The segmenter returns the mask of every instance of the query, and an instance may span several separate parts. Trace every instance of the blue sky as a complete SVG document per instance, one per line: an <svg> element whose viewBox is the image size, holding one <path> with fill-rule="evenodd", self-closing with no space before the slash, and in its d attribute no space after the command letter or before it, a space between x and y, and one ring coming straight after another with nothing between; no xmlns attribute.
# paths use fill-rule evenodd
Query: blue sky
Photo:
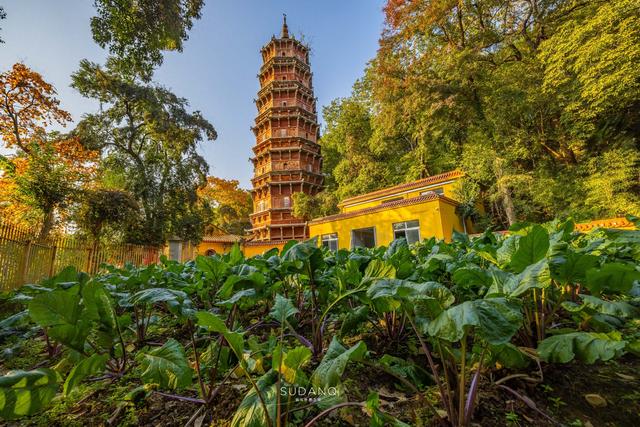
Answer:
<svg viewBox="0 0 640 427"><path fill-rule="evenodd" d="M280 31L283 13L287 14L290 32L298 37L302 34L312 48L311 63L314 79L315 94L318 98L318 112L334 98L348 96L354 81L361 76L365 65L375 54L383 24L383 0L207 0L201 20L195 22L183 52L166 54L164 64L156 71L155 80L190 101L192 109L201 111L216 128L219 135L217 141L204 143L200 149L209 164L211 174L228 179L238 179L243 187L249 188L252 171L249 159L254 139L250 128L256 113L253 101L259 86L256 76L261 64L259 48ZM7 13L7 20L0 21L1 35L6 44L0 44L0 70L4 71L20 60L41 74L56 87L63 106L77 122L84 113L94 111L98 105L81 97L70 86L70 76L83 58L101 62L106 55L92 40L88 21L94 13L93 0L0 0Z"/></svg>

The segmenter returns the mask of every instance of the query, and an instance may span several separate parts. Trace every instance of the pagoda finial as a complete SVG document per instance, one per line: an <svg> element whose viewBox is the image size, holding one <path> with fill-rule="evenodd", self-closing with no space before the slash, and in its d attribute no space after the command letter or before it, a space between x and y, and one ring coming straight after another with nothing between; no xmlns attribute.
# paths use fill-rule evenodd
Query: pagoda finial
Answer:
<svg viewBox="0 0 640 427"><path fill-rule="evenodd" d="M283 38L287 38L289 37L288 28L286 20L286 15L287 14L283 13L283 20L282 33L281 37Z"/></svg>

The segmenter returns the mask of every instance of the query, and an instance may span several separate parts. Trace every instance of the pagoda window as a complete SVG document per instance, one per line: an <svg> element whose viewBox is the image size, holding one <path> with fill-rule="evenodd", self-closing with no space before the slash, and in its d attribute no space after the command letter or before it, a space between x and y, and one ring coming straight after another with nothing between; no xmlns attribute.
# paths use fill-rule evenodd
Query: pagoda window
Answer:
<svg viewBox="0 0 640 427"><path fill-rule="evenodd" d="M287 80L287 77L286 76L282 76L282 80Z"/></svg>
<svg viewBox="0 0 640 427"><path fill-rule="evenodd" d="M286 196L283 199L283 207L286 208L290 208L290 197ZM286 166L286 163L285 164Z"/></svg>
<svg viewBox="0 0 640 427"><path fill-rule="evenodd" d="M287 106L287 102L286 101L282 101L282 106L285 107Z"/></svg>

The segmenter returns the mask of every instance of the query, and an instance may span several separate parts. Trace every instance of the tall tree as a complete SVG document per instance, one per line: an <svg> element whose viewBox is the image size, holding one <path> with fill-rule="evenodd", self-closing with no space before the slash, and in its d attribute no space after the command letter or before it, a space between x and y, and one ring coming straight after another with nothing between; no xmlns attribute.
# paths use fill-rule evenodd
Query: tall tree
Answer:
<svg viewBox="0 0 640 427"><path fill-rule="evenodd" d="M64 125L71 120L70 115L60 108L55 89L44 78L21 63L17 63L10 70L0 74L0 135L6 147L16 149L16 154L2 159L1 167L3 172L2 187L7 198L3 207L4 213L13 214L15 220L33 221L40 225L39 238L46 239L54 225L56 212L65 206L69 196L89 179L92 171L91 164L95 158L95 154L84 149L77 139L57 133L48 133L48 127L55 123ZM28 208L36 210L29 213Z"/></svg>
<svg viewBox="0 0 640 427"><path fill-rule="evenodd" d="M164 242L171 234L186 239L198 240L202 235L204 224L204 214L198 200L197 189L205 185L208 165L197 151L198 143L207 140L214 140L217 136L215 129L198 111L188 112L188 101L175 95L165 88L133 79L108 66L104 68L96 64L83 60L79 69L72 77L72 84L83 96L99 100L102 106L98 112L85 115L75 131L86 147L100 151L103 157L103 163L112 165L123 174L124 189L132 193L140 204L144 218L135 234L128 237L131 241L156 244Z"/></svg>
<svg viewBox="0 0 640 427"><path fill-rule="evenodd" d="M193 21L200 18L204 0L93 0L98 14L90 20L94 41L104 48L108 48L111 55L109 62L123 73L143 77L146 81L150 80L154 68L163 62L163 51L182 51L184 41L188 40L188 32L192 27Z"/></svg>
<svg viewBox="0 0 640 427"><path fill-rule="evenodd" d="M239 181L235 180L227 180L220 178L209 176L205 187L199 190L199 195L201 199L212 211L212 217L207 223L233 234L243 235L245 229L250 228L249 216L252 211L252 199L249 192L239 187Z"/></svg>

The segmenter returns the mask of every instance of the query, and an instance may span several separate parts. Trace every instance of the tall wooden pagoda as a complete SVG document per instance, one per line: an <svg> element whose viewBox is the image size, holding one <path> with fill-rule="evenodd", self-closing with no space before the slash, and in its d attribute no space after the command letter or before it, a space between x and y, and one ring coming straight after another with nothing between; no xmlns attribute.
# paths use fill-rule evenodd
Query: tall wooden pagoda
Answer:
<svg viewBox="0 0 640 427"><path fill-rule="evenodd" d="M273 241L308 238L308 230L305 221L292 215L292 195L299 191L313 196L321 190L323 183L321 150L318 143L319 132L309 59L309 48L289 34L285 15L280 38L273 37L261 50L263 62L258 75L260 86L256 102L258 112L253 129L257 141L253 149L254 155L251 159L254 169L252 196L254 212L250 217L252 225L251 233L254 241Z"/></svg>

